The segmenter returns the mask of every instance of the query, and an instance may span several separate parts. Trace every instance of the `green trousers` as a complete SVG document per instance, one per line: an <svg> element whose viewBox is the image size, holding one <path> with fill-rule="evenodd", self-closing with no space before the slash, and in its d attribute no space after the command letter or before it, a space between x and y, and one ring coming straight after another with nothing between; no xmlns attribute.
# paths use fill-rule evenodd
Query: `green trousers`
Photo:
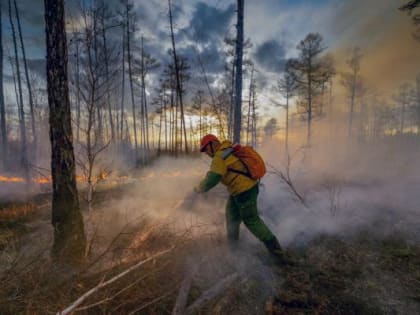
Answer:
<svg viewBox="0 0 420 315"><path fill-rule="evenodd" d="M235 196L230 196L226 206L226 216L228 240L233 243L239 239L240 224L243 222L247 228L251 231L251 233L264 243L275 238L273 234L260 217L259 218L257 207L257 198L259 190L257 185L247 191Z"/></svg>

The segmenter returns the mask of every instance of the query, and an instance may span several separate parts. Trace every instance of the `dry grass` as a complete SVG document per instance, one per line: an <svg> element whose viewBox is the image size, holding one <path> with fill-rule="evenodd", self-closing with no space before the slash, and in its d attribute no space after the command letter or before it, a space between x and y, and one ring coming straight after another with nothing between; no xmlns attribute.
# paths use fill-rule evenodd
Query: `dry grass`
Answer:
<svg viewBox="0 0 420 315"><path fill-rule="evenodd" d="M9 223L26 221L33 216L37 209L34 203L10 203L0 207L0 222L5 223Z"/></svg>
<svg viewBox="0 0 420 315"><path fill-rule="evenodd" d="M227 314L243 315L252 314L260 315L299 314L356 314L361 315L384 314L420 314L420 246L406 242L404 236L391 235L381 238L368 232L355 233L352 237L342 238L325 235L312 240L305 247L294 249L292 253L299 261L298 266L284 267L262 264L258 257L266 258L267 254L261 245L247 245L246 249L232 255L225 246L225 235L219 232L209 233L203 225L191 226L182 231L172 229L170 222L154 221L150 218L141 217L136 221L132 220L112 237L100 234L109 229L108 225L97 233L89 232L92 247L85 265L76 269L70 266L56 265L49 259L48 244L34 255L27 257L20 255L17 247L15 256L11 257L7 269L0 271L0 314L53 314L64 309L87 291L156 253L175 245L176 249L167 255L151 261L93 294L76 308L76 314L171 314L182 282L187 271L195 267L198 271L192 282L188 297L188 305L192 305L201 295L227 276L233 273L239 273L239 280L202 306L196 313L204 315ZM32 219L37 213L36 207L22 204L3 210L1 233L4 237L4 246L10 246L19 235L26 233L24 222ZM98 220L102 215L99 211L93 220ZM110 218L113 228L116 219Z"/></svg>

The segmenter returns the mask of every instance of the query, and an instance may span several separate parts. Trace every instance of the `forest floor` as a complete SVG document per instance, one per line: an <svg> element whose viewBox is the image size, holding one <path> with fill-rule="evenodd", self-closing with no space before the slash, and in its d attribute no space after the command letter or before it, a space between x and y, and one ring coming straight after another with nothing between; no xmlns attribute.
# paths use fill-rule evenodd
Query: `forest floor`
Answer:
<svg viewBox="0 0 420 315"><path fill-rule="evenodd" d="M372 225L380 226L381 234L365 226L346 236L321 233L300 244L290 244L289 249L297 264L292 266L280 266L271 261L263 245L245 236L238 251L231 252L225 243L223 211L196 210L201 214L198 218L189 209L185 210L185 200L161 197L158 207L147 200L138 203L138 191L129 186L120 186L101 190L97 193L93 212L89 214L82 203L89 246L86 264L79 268L53 264L48 257L53 233L50 221L50 197L47 193L22 202L7 202L0 204L0 314L54 314L64 309L90 289L110 279L139 262L169 248L168 252L148 262L88 297L76 309L76 314L172 314L175 303L180 302L179 292L185 290L187 297L182 314L359 314L420 314L420 244L413 234L419 232L418 226L394 213L387 212ZM225 199L221 196L206 201L213 208L222 209ZM136 208L153 207L153 215L131 212Z"/></svg>

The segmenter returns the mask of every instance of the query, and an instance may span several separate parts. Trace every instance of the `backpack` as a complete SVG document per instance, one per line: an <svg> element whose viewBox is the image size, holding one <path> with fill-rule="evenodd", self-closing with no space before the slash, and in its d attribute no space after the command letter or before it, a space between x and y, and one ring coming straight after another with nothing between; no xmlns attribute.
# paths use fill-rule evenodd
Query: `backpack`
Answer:
<svg viewBox="0 0 420 315"><path fill-rule="evenodd" d="M266 167L264 161L260 155L250 146L243 146L236 144L231 147L226 149L225 149L222 155L222 158L225 159L232 154L240 160L245 167L247 171L245 172L234 169L228 167L228 170L237 173L244 175L252 179L257 180L261 179L265 175L266 171Z"/></svg>

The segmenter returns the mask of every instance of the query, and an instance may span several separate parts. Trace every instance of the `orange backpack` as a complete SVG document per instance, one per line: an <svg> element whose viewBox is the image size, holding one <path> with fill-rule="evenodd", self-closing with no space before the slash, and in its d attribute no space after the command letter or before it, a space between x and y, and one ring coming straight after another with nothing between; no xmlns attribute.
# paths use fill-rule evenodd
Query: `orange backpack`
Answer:
<svg viewBox="0 0 420 315"><path fill-rule="evenodd" d="M222 156L224 160L225 159L232 154L239 159L246 168L247 172L237 170L230 168L227 170L237 173L250 177L251 179L258 180L264 176L266 172L266 167L264 161L260 155L250 146L243 146L236 144L231 147L225 150Z"/></svg>

